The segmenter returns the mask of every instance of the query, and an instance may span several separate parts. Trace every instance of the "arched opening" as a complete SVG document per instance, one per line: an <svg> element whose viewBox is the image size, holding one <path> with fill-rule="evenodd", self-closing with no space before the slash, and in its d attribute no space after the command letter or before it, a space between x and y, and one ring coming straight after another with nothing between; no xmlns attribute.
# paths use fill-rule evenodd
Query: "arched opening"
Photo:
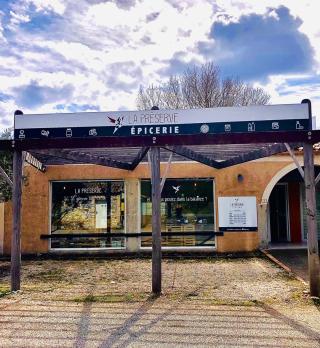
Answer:
<svg viewBox="0 0 320 348"><path fill-rule="evenodd" d="M269 186L268 209L268 242L275 244L283 243L302 244L306 243L307 235L305 199L305 190L303 180L298 170L296 169L285 168L282 173L282 175L277 181L273 180L273 186L271 190ZM320 183L316 186L318 226L320 227ZM320 171L320 166L315 166L315 175L318 175Z"/></svg>

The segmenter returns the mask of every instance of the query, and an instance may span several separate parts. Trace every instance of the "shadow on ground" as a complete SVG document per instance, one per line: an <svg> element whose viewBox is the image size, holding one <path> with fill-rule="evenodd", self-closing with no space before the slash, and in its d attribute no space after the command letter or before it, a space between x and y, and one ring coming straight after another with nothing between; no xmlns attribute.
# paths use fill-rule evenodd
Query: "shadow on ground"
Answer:
<svg viewBox="0 0 320 348"><path fill-rule="evenodd" d="M319 332L293 319L266 305L237 306L223 305L207 305L187 301L168 303L164 303L163 299L150 298L147 302L130 304L126 303L109 304L85 303L81 304L69 303L60 303L18 302L0 310L0 319L1 347L80 347L160 347L266 347L320 347L320 337Z"/></svg>
<svg viewBox="0 0 320 348"><path fill-rule="evenodd" d="M277 347L320 347L320 322L319 303L313 303L305 294L305 286L264 258L252 258L233 260L183 260L163 262L163 295L159 297L150 297L151 265L150 260L107 261L103 260L65 261L33 261L23 262L22 292L0 298L0 348L13 347L98 347ZM7 286L9 279L6 271L0 279L0 287Z"/></svg>

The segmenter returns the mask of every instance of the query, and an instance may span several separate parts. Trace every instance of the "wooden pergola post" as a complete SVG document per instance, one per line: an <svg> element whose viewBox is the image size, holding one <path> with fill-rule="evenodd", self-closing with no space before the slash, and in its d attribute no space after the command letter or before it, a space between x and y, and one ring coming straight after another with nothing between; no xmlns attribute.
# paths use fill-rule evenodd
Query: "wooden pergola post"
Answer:
<svg viewBox="0 0 320 348"><path fill-rule="evenodd" d="M161 260L162 256L161 249L161 190L160 183L161 185L160 176L160 147L151 147L150 150L151 177L152 193L152 292L158 296L161 292Z"/></svg>
<svg viewBox="0 0 320 348"><path fill-rule="evenodd" d="M21 204L22 182L22 151L15 149L13 155L13 188L12 193L13 215L13 228L11 244L11 291L15 291L20 290L20 286L21 252L21 239L20 235L21 221Z"/></svg>
<svg viewBox="0 0 320 348"><path fill-rule="evenodd" d="M315 181L314 168L313 143L304 143L303 147L304 153L304 176L305 186L306 208L308 236L307 235L308 251L308 265L309 271L310 291L310 295L313 296L320 297L320 275L319 256L318 245L317 230L316 207L316 200Z"/></svg>

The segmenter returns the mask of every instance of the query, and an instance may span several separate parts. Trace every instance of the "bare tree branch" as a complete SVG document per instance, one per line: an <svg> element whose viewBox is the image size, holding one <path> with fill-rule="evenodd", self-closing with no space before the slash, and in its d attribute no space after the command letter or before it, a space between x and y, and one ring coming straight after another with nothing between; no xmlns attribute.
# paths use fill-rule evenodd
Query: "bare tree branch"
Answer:
<svg viewBox="0 0 320 348"><path fill-rule="evenodd" d="M205 108L225 106L243 106L255 104L267 104L271 96L261 88L256 88L236 78L230 78L222 79L219 68L210 62L198 67L194 66L189 68L180 76L171 76L168 82L156 86L152 84L146 88L140 87L137 98L137 107L141 110L151 109L152 106L157 106L161 109Z"/></svg>

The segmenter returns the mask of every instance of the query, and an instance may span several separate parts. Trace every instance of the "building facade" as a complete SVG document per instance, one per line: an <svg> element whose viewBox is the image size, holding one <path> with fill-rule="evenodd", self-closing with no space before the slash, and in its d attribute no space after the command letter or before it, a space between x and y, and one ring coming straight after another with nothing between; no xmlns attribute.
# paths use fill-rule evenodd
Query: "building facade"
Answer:
<svg viewBox="0 0 320 348"><path fill-rule="evenodd" d="M261 247L266 247L271 243L298 243L303 244L306 240L306 230L303 182L290 156L285 153L218 170L205 165L190 161L171 163L162 192L161 209L161 230L168 233L162 237L162 246L166 249L226 252L239 252L254 251ZM21 234L22 254L34 254L89 251L111 253L139 252L151 250L151 236L124 238L120 233L130 233L151 232L151 220L152 210L150 172L148 162L143 162L133 171L124 170L94 165L50 165L44 174L28 164L24 168ZM257 225L255 229L224 230L223 234L215 237L207 236L201 232L219 231L219 201L220 197L255 197L256 207L252 214L256 214ZM10 255L12 224L12 208L10 202L0 204L0 254ZM166 171L167 163L161 163L161 174ZM315 153L315 163L320 165L320 157ZM303 162L302 153L297 153L298 161ZM178 235L182 232L190 232L189 236L185 234ZM107 237L100 234L107 233Z"/></svg>

